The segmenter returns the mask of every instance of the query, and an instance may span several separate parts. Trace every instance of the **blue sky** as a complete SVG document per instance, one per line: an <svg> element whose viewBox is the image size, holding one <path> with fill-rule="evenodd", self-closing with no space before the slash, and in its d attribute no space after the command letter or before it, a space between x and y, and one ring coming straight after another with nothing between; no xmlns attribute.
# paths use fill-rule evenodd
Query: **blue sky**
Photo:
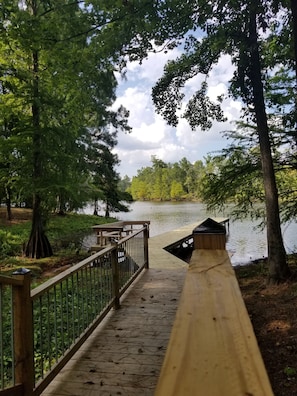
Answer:
<svg viewBox="0 0 297 396"><path fill-rule="evenodd" d="M132 177L137 174L137 170L147 166L151 166L151 156L154 155L165 162L177 162L185 156L191 162L202 160L207 154L225 148L228 143L222 135L222 131L233 129L232 121L238 120L240 116L240 103L230 99L224 102L223 108L228 121L224 123L215 123L210 131L201 131L199 127L193 132L185 119L180 119L179 125L175 128L168 126L161 116L155 112L151 98L151 90L157 80L161 77L165 63L170 59L175 59L180 53L178 48L170 52L150 54L148 58L140 65L136 61L128 64L126 80L119 79L118 96L114 105L115 109L120 105L124 106L130 111L129 124L133 129L130 134L118 133L118 145L114 151L118 154L121 163L118 170L121 175ZM233 73L233 68L229 56L222 56L219 62L210 74L208 95L214 100L222 93L227 93L227 84ZM185 89L185 101L199 86L204 76L196 76L187 83Z"/></svg>

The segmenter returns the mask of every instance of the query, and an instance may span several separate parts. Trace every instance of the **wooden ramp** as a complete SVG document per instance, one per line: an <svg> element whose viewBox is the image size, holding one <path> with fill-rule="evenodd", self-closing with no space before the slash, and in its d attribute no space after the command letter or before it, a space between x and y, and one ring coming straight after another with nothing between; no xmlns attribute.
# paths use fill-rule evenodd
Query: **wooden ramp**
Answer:
<svg viewBox="0 0 297 396"><path fill-rule="evenodd" d="M248 396L268 396L273 394L259 350L251 323L243 301L235 275L226 250L194 250L185 282L165 359L156 391L155 396Z"/></svg>

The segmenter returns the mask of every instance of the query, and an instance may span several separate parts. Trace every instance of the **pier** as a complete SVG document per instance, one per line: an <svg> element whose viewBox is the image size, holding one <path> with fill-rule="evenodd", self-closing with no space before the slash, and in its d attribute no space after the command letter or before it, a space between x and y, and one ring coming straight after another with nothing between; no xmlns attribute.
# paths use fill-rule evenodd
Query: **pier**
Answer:
<svg viewBox="0 0 297 396"><path fill-rule="evenodd" d="M11 356L14 369L9 383L2 374L0 394L4 396L98 396L132 395L157 396L237 396L241 395L272 396L272 391L257 343L225 245L227 218L218 223L212 219L207 219L199 223L185 226L149 239L147 223L120 239L111 239L109 244L79 263L33 289L30 286L30 272L24 269L15 273L10 277L2 276L0 280L2 296L6 298L1 314L6 324L11 326L11 335L2 332L2 356ZM176 243L185 244L193 238L193 252L188 262L171 253L171 247ZM6 321L12 313L14 321ZM7 363L2 357L2 366Z"/></svg>
<svg viewBox="0 0 297 396"><path fill-rule="evenodd" d="M173 396L193 395L210 396L235 395L272 396L272 391L248 315L245 309L237 282L226 250L195 250L191 259L190 266L181 259L171 254L167 248L175 243L188 241L196 224L192 224L149 239L149 258L150 266L123 296L121 309L110 313L42 394L44 396L114 395Z"/></svg>
<svg viewBox="0 0 297 396"><path fill-rule="evenodd" d="M141 275L123 297L120 310L112 311L98 327L42 394L42 396L82 396L120 395L131 396L153 396L161 369L180 297L188 264L163 249L174 241L182 239L192 235L193 224L149 239L149 256L150 268Z"/></svg>

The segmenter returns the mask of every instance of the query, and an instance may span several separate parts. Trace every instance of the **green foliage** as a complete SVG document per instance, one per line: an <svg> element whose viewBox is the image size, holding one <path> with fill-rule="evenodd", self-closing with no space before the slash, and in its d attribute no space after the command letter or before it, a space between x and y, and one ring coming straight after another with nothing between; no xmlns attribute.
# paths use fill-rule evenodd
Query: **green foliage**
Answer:
<svg viewBox="0 0 297 396"><path fill-rule="evenodd" d="M172 125L177 125L180 111L183 107L186 82L196 76L200 76L200 83L187 104L188 108L184 114L193 129L198 127L203 130L211 128L213 120L223 121L224 119L220 104L224 97L219 98L213 103L208 96L207 83L211 75L211 71L222 56L230 56L233 66L233 74L228 85L229 93L232 97L241 101L243 108L243 116L251 122L255 123L260 152L265 200L270 277L272 283L288 277L289 272L281 233L277 187L273 159L274 149L271 137L273 129L269 127L268 114L277 109L276 119L280 118L284 125L290 125L293 131L289 140L294 147L296 165L296 115L297 103L295 94L297 81L296 77L297 53L296 47L297 37L297 21L294 17L295 2L287 3L272 0L260 1L251 0L243 2L230 0L223 3L215 0L206 4L197 2L187 3L193 10L192 31L197 23L202 32L200 37L191 36L185 42L183 54L175 61L170 61L165 68L164 73L153 89L153 98L157 111ZM268 80L273 87L273 78L277 76L278 68L286 64L287 77L295 75L294 83L288 82L286 86L282 85L275 79L274 94L264 96ZM254 185L244 171L245 178L241 183L249 185L247 193L240 185L236 197L240 202L247 202L247 198L254 191ZM233 197L238 183L224 178L228 183L225 187L229 188ZM273 55L273 45L277 41L281 43L281 57ZM228 165L238 164L234 155L226 161L224 175L228 174ZM224 179L212 174L213 186L222 183ZM287 25L293 23L293 35L288 34L289 30ZM265 44L268 35L272 46ZM294 115L288 117L283 115L293 111ZM223 200L229 194L223 193ZM195 17L199 13L198 22ZM282 95L286 99L281 101ZM217 192L213 191L213 197Z"/></svg>
<svg viewBox="0 0 297 396"><path fill-rule="evenodd" d="M119 51L130 38L122 35L117 37L117 46L109 36L109 23L115 19L120 25L130 12L120 4L116 6L107 2L70 3L65 0L51 3L39 1L2 2L0 23L1 33L0 56L0 166L1 198L5 197L7 204L25 202L33 195L33 219L31 236L37 235L38 244L30 238L25 254L35 257L50 254L51 250L47 243L42 226L44 213L56 210L61 213L82 207L87 200L93 198L94 191L100 190L104 197L104 192L94 179L94 159L92 148L97 151L97 163L105 160L102 151L109 153L116 143L114 130L130 130L127 124L128 112L122 107L114 111L111 107L116 97L115 61L122 56ZM34 246L47 246L44 252L34 252ZM102 139L104 149L98 150ZM112 167L116 165L116 160L108 165ZM105 172L107 179L109 174Z"/></svg>
<svg viewBox="0 0 297 396"><path fill-rule="evenodd" d="M47 228L47 232L49 236L53 241L57 241L65 236L71 240L71 236L74 236L78 234L85 234L90 232L93 225L109 223L114 221L115 219L110 218L108 219L98 216L87 215L71 213L64 216L54 215L49 218L49 222Z"/></svg>
<svg viewBox="0 0 297 396"><path fill-rule="evenodd" d="M49 371L60 357L62 357L67 349L71 347L88 326L107 305L110 301L112 297L112 272L109 268L104 271L92 268L93 273L86 276L86 274L78 273L76 277L71 278L71 282L65 281L57 287L52 288L40 299L35 300L33 306L34 336L35 381L43 378L45 372Z"/></svg>
<svg viewBox="0 0 297 396"><path fill-rule="evenodd" d="M82 215L84 214L66 213L68 214L63 216L57 215L49 216L46 228L47 233L52 244L60 248L64 245L68 246L83 237L87 234L92 232L92 225L103 224L115 221L113 218L105 218L98 216ZM21 255L29 231L31 227L31 222L29 221L18 224L4 225L1 226L2 230L0 230L0 257L15 256ZM6 262L9 267L19 264L11 262L11 260L5 260L3 266Z"/></svg>
<svg viewBox="0 0 297 396"><path fill-rule="evenodd" d="M289 377L295 377L297 373L297 372L296 368L291 367L287 366L288 367L285 367L283 371L286 376Z"/></svg>
<svg viewBox="0 0 297 396"><path fill-rule="evenodd" d="M2 328L1 335L1 353L3 350L3 354L1 354L1 358L3 362L3 375L1 381L2 388L12 386L12 376L14 371L13 362L12 355L13 357L13 345L11 336L12 332L11 326L13 322L13 312L11 308L12 297L11 294L11 290L9 286L1 285L1 324Z"/></svg>
<svg viewBox="0 0 297 396"><path fill-rule="evenodd" d="M163 201L189 199L200 199L201 195L200 188L200 183L204 174L204 167L202 161L198 161L193 164L191 164L185 157L177 163L169 163L167 164L153 156L152 159L153 167L146 167L139 170L137 176L132 178L131 187L131 193L134 200L159 200Z"/></svg>
<svg viewBox="0 0 297 396"><path fill-rule="evenodd" d="M119 180L118 187L120 191L125 192L130 192L131 184L131 179L126 175L121 179Z"/></svg>
<svg viewBox="0 0 297 396"><path fill-rule="evenodd" d="M21 243L22 241L20 236L19 235L15 235L10 232L5 232L7 231L0 230L0 257L3 257L13 255L17 253L20 254L21 252Z"/></svg>
<svg viewBox="0 0 297 396"><path fill-rule="evenodd" d="M176 181L172 181L171 186L170 195L171 199L176 200L181 200L184 195L184 191L181 183Z"/></svg>
<svg viewBox="0 0 297 396"><path fill-rule="evenodd" d="M223 149L219 155L208 157L205 173L202 183L201 195L204 202L207 203L209 210L213 210L218 209L231 202L235 205L232 211L232 215L236 218L243 218L247 216L254 218L265 220L264 206L257 204L265 202L264 191L261 168L261 158L257 141L254 137L255 131L253 126L238 122L236 131L232 131L224 133L233 141L227 148ZM280 213L282 222L295 221L297 214L296 210L297 172L294 164L289 165L286 160L287 153L282 154L277 147L281 146L277 134L271 138L274 142L274 153L273 158L280 204Z"/></svg>

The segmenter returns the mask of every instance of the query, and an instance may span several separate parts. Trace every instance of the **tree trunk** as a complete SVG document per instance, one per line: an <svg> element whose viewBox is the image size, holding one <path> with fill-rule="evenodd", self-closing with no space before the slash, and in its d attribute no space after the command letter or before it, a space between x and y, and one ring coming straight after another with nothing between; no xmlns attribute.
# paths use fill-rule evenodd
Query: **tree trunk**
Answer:
<svg viewBox="0 0 297 396"><path fill-rule="evenodd" d="M10 221L12 220L11 202L11 191L9 187L7 187L5 188L6 194L6 204L7 216L7 220Z"/></svg>
<svg viewBox="0 0 297 396"><path fill-rule="evenodd" d="M261 68L259 51L257 34L256 13L252 10L250 16L249 35L250 57L250 78L252 86L254 107L260 148L263 178L264 184L267 225L268 264L269 268L268 283L277 283L287 278L290 274L286 259L286 254L282 237L279 213L278 194L276 183L272 156L271 151L271 146L264 97L264 91L261 76Z"/></svg>
<svg viewBox="0 0 297 396"><path fill-rule="evenodd" d="M292 23L293 38L294 56L295 80L295 101L294 122L294 129L293 134L295 142L296 145L297 143L297 1L295 0L291 0Z"/></svg>
<svg viewBox="0 0 297 396"><path fill-rule="evenodd" d="M39 92L38 66L38 52L34 50L33 55L33 94L32 113L33 135L33 189L34 187L33 202L32 226L29 240L25 250L25 256L32 258L42 258L50 256L53 254L50 244L44 232L41 204L41 197L38 191L39 185L42 178L42 140L40 124Z"/></svg>
<svg viewBox="0 0 297 396"><path fill-rule="evenodd" d="M94 210L93 215L98 216L98 212L99 208L97 199L95 199L94 204Z"/></svg>
<svg viewBox="0 0 297 396"><path fill-rule="evenodd" d="M64 216L66 213L66 207L64 197L62 191L57 197L57 206L56 211L58 215Z"/></svg>
<svg viewBox="0 0 297 396"><path fill-rule="evenodd" d="M53 252L50 244L45 234L43 224L41 210L41 200L39 196L35 193L33 200L34 200L33 204L32 225L30 237L25 250L25 255L28 257L37 259L52 256Z"/></svg>
<svg viewBox="0 0 297 396"><path fill-rule="evenodd" d="M105 213L105 218L111 217L110 216L110 210L108 202L106 202Z"/></svg>

